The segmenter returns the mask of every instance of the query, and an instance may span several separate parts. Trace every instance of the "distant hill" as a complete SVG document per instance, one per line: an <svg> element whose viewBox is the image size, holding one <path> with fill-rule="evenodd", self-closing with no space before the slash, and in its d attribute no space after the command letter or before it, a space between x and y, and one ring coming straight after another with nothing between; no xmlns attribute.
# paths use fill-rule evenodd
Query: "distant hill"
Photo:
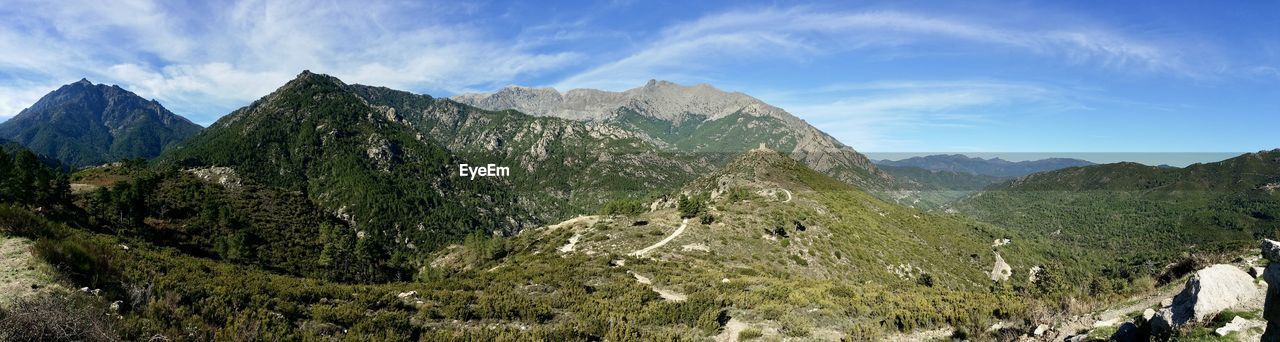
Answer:
<svg viewBox="0 0 1280 342"><path fill-rule="evenodd" d="M998 158L987 159L976 157L970 157L960 154L952 154L948 155L933 155L909 158L895 161L891 160L879 160L874 163L885 166L914 167L929 170L958 172L997 177L1019 177L1038 172L1056 170L1070 167L1094 165L1094 163L1084 160L1068 158L1052 158L1029 161L1012 162Z"/></svg>
<svg viewBox="0 0 1280 342"><path fill-rule="evenodd" d="M93 165L129 158L151 158L159 155L162 151L200 131L201 127L169 111L154 100L147 100L119 87L93 83L83 80L60 87L14 117L0 124L0 137L15 141L39 154L54 158L73 168Z"/></svg>
<svg viewBox="0 0 1280 342"><path fill-rule="evenodd" d="M898 181L910 184L901 191L906 193L898 202L922 209L934 209L945 205L963 197L992 185L1009 179L1009 178L952 171L938 170L929 170L917 167L880 165L879 169L890 174Z"/></svg>
<svg viewBox="0 0 1280 342"><path fill-rule="evenodd" d="M1008 228L1045 237L1085 254L1111 260L1113 271L1136 276L1161 274L1167 264L1187 255L1214 255L1229 253L1254 246L1259 238L1273 236L1280 221L1280 178L1280 149L1247 154L1214 163L1193 164L1184 168L1169 168L1130 163L1119 163L1070 168L1034 174L992 187L957 202L950 209Z"/></svg>

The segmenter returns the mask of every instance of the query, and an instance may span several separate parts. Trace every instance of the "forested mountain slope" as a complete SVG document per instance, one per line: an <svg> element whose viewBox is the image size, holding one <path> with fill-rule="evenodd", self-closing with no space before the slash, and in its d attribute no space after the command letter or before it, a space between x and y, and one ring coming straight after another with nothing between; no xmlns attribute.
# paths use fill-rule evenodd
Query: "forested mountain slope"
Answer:
<svg viewBox="0 0 1280 342"><path fill-rule="evenodd" d="M343 234L359 237L393 259L403 259L415 254L428 252L475 231L490 233L512 233L533 220L515 204L516 197L499 184L486 178L471 180L455 176L460 159L443 146L401 123L391 108L372 106L351 91L349 86L330 76L304 72L272 94L226 116L204 131L160 158L160 164L184 167L230 167L238 176L266 185L299 192L326 212L343 220L350 227Z"/></svg>
<svg viewBox="0 0 1280 342"><path fill-rule="evenodd" d="M1094 165L1094 163L1084 160L1068 158L1052 158L1012 162L997 157L988 159L977 157L970 157L960 154L953 154L949 155L933 155L896 160L882 160L876 161L876 165L900 167L915 167L929 170L958 172L995 177L1019 177L1034 173L1061 169L1071 167Z"/></svg>
<svg viewBox="0 0 1280 342"><path fill-rule="evenodd" d="M147 100L119 87L93 83L83 80L66 85L46 95L30 107L0 125L0 137L16 141L37 153L56 159L73 168L130 158L151 158L157 156L165 149L197 133L201 127L169 111L154 100Z"/></svg>
<svg viewBox="0 0 1280 342"><path fill-rule="evenodd" d="M372 105L390 109L397 119L421 134L424 139L437 141L472 165L494 164L513 168L510 176L494 179L518 195L520 205L541 218L549 220L593 212L609 200L626 198L639 199L674 189L714 167L705 155L660 150L634 132L611 125L547 117L537 117L510 110L488 111L449 100L378 87L352 85L351 90Z"/></svg>
<svg viewBox="0 0 1280 342"><path fill-rule="evenodd" d="M1076 249L1079 254L1092 254L1116 260L1112 267L1115 272L1156 275L1166 271L1166 265L1188 254L1213 255L1253 246L1260 237L1274 236L1280 208L1280 149L1246 154L1219 162L1190 165L1184 168L1161 168L1132 163L1121 163L1072 168L1035 174L993 187L956 203L952 209L1010 229L1036 234Z"/></svg>

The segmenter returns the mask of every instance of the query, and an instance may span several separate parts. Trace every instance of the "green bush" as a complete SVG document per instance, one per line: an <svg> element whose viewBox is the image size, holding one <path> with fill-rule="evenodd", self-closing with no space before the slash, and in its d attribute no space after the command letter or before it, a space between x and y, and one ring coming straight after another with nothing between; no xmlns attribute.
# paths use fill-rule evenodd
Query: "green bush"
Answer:
<svg viewBox="0 0 1280 342"><path fill-rule="evenodd" d="M678 200L677 204L677 208L682 218L692 218L697 216L705 210L705 199L696 195L692 197L682 194Z"/></svg>
<svg viewBox="0 0 1280 342"><path fill-rule="evenodd" d="M808 336L814 327L813 322L807 317L794 314L785 314L780 321L780 331L783 335L791 337L801 337Z"/></svg>
<svg viewBox="0 0 1280 342"><path fill-rule="evenodd" d="M612 215L633 216L641 214L648 211L645 205L642 201L634 199L616 199L605 203L599 212L602 215Z"/></svg>

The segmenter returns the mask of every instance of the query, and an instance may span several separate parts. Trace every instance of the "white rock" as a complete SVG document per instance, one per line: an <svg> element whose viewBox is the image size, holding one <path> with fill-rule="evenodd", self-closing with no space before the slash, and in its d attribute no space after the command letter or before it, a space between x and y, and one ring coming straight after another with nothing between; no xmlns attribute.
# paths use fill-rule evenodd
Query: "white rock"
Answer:
<svg viewBox="0 0 1280 342"><path fill-rule="evenodd" d="M1049 328L1049 326L1045 324L1039 324L1033 332L1034 337L1035 336L1041 336L1047 332L1048 332Z"/></svg>
<svg viewBox="0 0 1280 342"><path fill-rule="evenodd" d="M994 281L998 282L1003 281L1007 281L1012 274L1011 266L1005 262L1003 258L997 253L995 255L995 262L989 277Z"/></svg>
<svg viewBox="0 0 1280 342"><path fill-rule="evenodd" d="M1233 332L1243 332L1255 327L1264 327L1266 326L1265 322L1249 320L1242 317L1237 316L1230 322L1222 327L1214 330L1215 334L1219 336L1225 336Z"/></svg>
<svg viewBox="0 0 1280 342"><path fill-rule="evenodd" d="M1182 292L1175 296L1172 307L1172 321L1176 327L1189 322L1202 322L1221 311L1253 299L1262 294L1258 286L1254 284L1253 278L1242 270L1232 265L1218 264L1206 268L1196 272L1188 281Z"/></svg>
<svg viewBox="0 0 1280 342"><path fill-rule="evenodd" d="M416 290L412 291L404 292L398 294L397 297L402 299L417 295L417 294Z"/></svg>
<svg viewBox="0 0 1280 342"><path fill-rule="evenodd" d="M1156 315L1156 311L1153 309L1149 308L1145 310L1144 310L1142 314L1143 320L1146 321L1151 321L1154 316Z"/></svg>

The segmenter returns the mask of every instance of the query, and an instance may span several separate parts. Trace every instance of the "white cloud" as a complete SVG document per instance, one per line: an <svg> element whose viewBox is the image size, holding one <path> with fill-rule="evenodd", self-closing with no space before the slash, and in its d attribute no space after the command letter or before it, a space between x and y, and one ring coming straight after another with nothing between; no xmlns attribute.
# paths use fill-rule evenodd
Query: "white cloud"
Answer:
<svg viewBox="0 0 1280 342"><path fill-rule="evenodd" d="M203 124L270 92L304 69L331 74L345 81L407 89L457 92L476 87L494 87L510 83L517 77L563 68L580 57L573 52L535 52L471 26L446 21L454 15L475 9L447 5L342 2L242 1L233 4L215 3L170 7L163 1L132 0L124 2L33 2L20 4L33 10L0 15L0 20L10 20L0 32L0 71L15 75L6 82L16 84L23 80L55 80L66 83L85 76L98 83L116 83L145 97L156 98L172 110ZM10 91L0 93L0 106L29 107L34 98ZM47 92L53 88L42 88L31 92Z"/></svg>
<svg viewBox="0 0 1280 342"><path fill-rule="evenodd" d="M17 114L34 103L41 97L50 91L57 88L60 84L54 84L32 83L22 82L24 83L0 85L0 121L5 120Z"/></svg>
<svg viewBox="0 0 1280 342"><path fill-rule="evenodd" d="M765 94L761 96L798 116L802 117L824 131L833 132L836 138L848 145L867 151L889 151L919 148L919 142L903 138L903 132L925 129L940 129L959 130L995 125L1011 115L1040 115L1076 110L1091 110L1088 106L1067 91L1020 83L977 80L973 81L930 81L911 80L829 85L815 88Z"/></svg>
<svg viewBox="0 0 1280 342"><path fill-rule="evenodd" d="M660 37L641 47L632 55L596 67L566 78L558 84L559 88L591 87L616 88L642 83L645 79L680 74L737 58L764 60L775 58L801 58L857 49L948 42L963 42L1009 48L1058 59L1068 63L1091 63L1107 67L1169 72L1189 77L1202 77L1203 72L1188 65L1180 49L1131 38L1099 28L1080 28L1037 30L1014 27L996 27L965 20L890 11L846 12L824 12L799 7L786 9L771 8L752 11L741 11L709 16L664 30Z"/></svg>

